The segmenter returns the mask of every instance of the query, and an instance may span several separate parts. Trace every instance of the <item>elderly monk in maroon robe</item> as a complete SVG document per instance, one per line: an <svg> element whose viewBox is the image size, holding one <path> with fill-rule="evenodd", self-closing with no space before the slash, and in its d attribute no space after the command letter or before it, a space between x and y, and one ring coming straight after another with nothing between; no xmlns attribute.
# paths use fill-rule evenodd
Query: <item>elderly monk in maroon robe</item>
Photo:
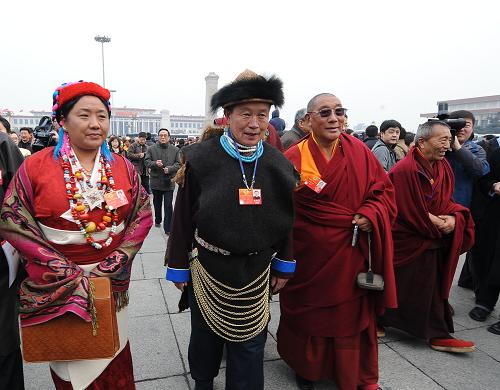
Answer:
<svg viewBox="0 0 500 390"><path fill-rule="evenodd" d="M398 208L398 214L393 230L395 253L394 261L398 296L398 310L388 310L382 321L383 324L401 329L417 337L428 340L431 348L439 351L456 352L470 352L474 350L474 343L452 338L450 334L454 331L452 316L448 299L459 256L473 246L473 223L469 210L453 201L454 177L451 167L444 157L452 139L449 125L440 121L425 123L419 126L415 139L416 143L407 156L392 169L389 175L396 189L396 200Z"/></svg>
<svg viewBox="0 0 500 390"><path fill-rule="evenodd" d="M396 215L394 189L387 175L373 154L357 139L342 133L346 111L338 98L330 94L319 94L308 103L306 118L313 132L285 152L301 175L301 184L295 192L296 221L294 227L294 253L296 261L296 273L281 292L281 317L278 332L278 352L296 373L297 385L302 389L312 389L314 380L333 379L341 390L378 389L378 355L376 331L376 316L381 315L386 307L396 307L396 302L391 225ZM385 291L370 291L356 286L357 275L368 270L368 238L370 234L371 239L372 267L374 272L383 276L385 283ZM359 234L353 239L355 225Z"/></svg>

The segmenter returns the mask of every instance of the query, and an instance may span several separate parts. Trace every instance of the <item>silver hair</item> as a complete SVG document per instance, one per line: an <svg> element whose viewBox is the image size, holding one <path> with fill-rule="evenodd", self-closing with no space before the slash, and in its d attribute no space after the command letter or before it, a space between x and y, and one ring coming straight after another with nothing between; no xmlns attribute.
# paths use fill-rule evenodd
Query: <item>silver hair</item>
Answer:
<svg viewBox="0 0 500 390"><path fill-rule="evenodd" d="M300 120L304 118L304 117L307 112L306 108L302 108L298 110L295 115L294 124L297 125Z"/></svg>
<svg viewBox="0 0 500 390"><path fill-rule="evenodd" d="M450 129L449 125L444 122L440 120L436 120L434 121L430 121L420 124L418 128L414 139L416 145L417 143L418 145L418 140L421 139L427 140L431 138L433 134L435 126L440 125L440 126L444 126Z"/></svg>

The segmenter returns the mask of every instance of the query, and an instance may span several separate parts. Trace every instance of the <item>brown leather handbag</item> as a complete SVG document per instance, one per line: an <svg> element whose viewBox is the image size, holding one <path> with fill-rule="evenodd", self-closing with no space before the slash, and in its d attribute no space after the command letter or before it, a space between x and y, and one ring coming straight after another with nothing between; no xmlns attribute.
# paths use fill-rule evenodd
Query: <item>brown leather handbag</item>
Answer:
<svg viewBox="0 0 500 390"><path fill-rule="evenodd" d="M120 345L115 306L109 278L103 277L91 278L95 288L94 297L94 305L96 309L98 325L97 332L93 335L92 323L85 321L73 313L68 313L44 323L21 328L23 358L27 362L69 361L76 360L110 358L114 356L118 350Z"/></svg>

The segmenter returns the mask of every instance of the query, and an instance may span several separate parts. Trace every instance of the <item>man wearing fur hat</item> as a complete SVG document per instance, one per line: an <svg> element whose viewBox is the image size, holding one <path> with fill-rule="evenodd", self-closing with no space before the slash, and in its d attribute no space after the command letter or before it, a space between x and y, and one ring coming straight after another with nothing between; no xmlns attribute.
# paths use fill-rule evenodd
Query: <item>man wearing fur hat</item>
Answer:
<svg viewBox="0 0 500 390"><path fill-rule="evenodd" d="M181 290L186 289L191 310L191 336L189 348L189 363L196 390L213 389L213 378L218 375L224 344L227 352L226 389L255 390L264 389L263 366L263 355L269 319L269 294L278 292L292 275L295 269L290 236L294 217L292 195L296 182L293 166L279 151L263 142L271 105L281 106L284 100L281 80L273 76L267 78L246 70L234 81L221 89L212 97L211 107L214 112L221 106L228 123L222 135L215 135L202 142L183 148L183 154L186 160L183 185L179 190L174 211L173 224L166 255L168 264L166 279L172 281Z"/></svg>

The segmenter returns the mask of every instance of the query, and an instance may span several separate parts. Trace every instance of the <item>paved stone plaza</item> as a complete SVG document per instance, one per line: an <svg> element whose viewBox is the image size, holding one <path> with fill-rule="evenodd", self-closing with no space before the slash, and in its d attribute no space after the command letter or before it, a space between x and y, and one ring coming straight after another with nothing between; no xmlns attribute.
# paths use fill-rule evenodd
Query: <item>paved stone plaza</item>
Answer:
<svg viewBox="0 0 500 390"><path fill-rule="evenodd" d="M177 304L179 293L172 284L164 280L165 271L163 261L166 239L158 228L153 227L134 263L130 288L129 331L137 390L172 390L195 389L189 374L187 352L190 329L189 312L178 313ZM388 330L387 335L379 344L380 384L384 390L433 390L438 389L461 390L491 390L500 388L500 337L486 331L486 327L498 318L498 311L483 324L471 320L467 314L473 304L473 293L455 286L456 282L453 288L451 302L454 308L456 336L476 341L477 351L471 354L457 355L432 351L426 343L394 330ZM265 388L270 390L295 389L293 373L279 357L276 348L276 332L279 320L279 303L276 298L272 303L272 317L265 354ZM27 390L40 390L53 389L48 364L25 364L25 382ZM215 387L219 389L224 389L224 362ZM317 385L317 389L336 389L332 383L325 382Z"/></svg>

